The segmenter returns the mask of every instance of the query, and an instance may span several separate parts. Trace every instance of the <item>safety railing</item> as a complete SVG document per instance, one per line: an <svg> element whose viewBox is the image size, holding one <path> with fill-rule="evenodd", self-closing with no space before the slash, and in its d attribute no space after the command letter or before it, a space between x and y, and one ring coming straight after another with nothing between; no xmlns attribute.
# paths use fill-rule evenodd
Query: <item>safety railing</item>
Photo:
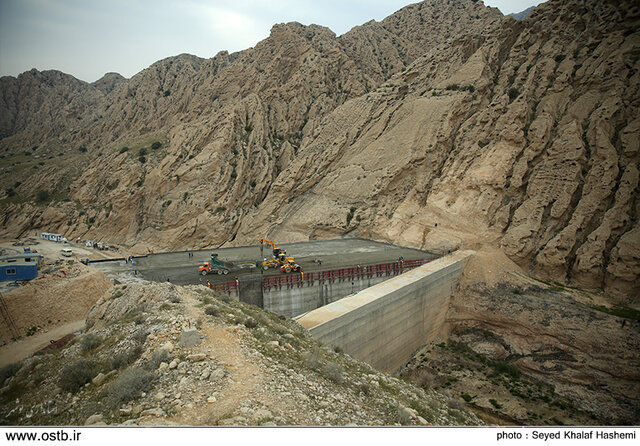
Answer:
<svg viewBox="0 0 640 446"><path fill-rule="evenodd" d="M420 259L416 260L400 260L396 262L363 266L357 265L353 267L325 271L292 273L286 275L263 277L263 291L270 291L273 289L281 290L282 288L288 289L305 286L309 287L313 286L317 283L322 284L348 281L349 280L398 275L405 271L422 265L430 261L426 259Z"/></svg>

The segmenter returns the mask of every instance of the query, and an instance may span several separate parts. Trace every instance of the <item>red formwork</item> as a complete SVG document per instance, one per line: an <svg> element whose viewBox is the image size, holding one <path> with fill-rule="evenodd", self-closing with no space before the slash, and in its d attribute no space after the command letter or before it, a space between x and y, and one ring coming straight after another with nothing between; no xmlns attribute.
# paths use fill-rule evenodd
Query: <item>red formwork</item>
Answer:
<svg viewBox="0 0 640 446"><path fill-rule="evenodd" d="M394 276L400 274L405 270L420 266L430 261L426 259L420 259L416 260L400 261L389 263L362 266L358 265L352 267L332 270L304 273L306 272L295 273L279 276L263 277L263 291L269 291L273 288L279 290L307 286L307 287L314 286L316 282L321 284L328 283L343 282L349 280L388 276Z"/></svg>
<svg viewBox="0 0 640 446"><path fill-rule="evenodd" d="M237 294L239 286L238 280L234 280L232 281L213 283L208 283L209 288L215 291L226 292L230 295L233 290Z"/></svg>

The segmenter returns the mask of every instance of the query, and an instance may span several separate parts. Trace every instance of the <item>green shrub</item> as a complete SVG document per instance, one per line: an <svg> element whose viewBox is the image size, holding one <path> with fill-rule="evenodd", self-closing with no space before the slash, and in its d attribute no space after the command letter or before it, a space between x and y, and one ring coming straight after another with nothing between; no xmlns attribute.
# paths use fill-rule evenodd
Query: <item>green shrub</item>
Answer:
<svg viewBox="0 0 640 446"><path fill-rule="evenodd" d="M3 387L5 381L9 378L13 376L21 369L21 365L17 363L13 363L7 365L0 368L0 388Z"/></svg>
<svg viewBox="0 0 640 446"><path fill-rule="evenodd" d="M469 402L474 398L471 396L467 393L463 393L462 395L461 393L461 398L467 402Z"/></svg>
<svg viewBox="0 0 640 446"><path fill-rule="evenodd" d="M86 353L96 348L101 345L103 341L102 337L94 333L84 335L81 339L80 344L80 348L83 353Z"/></svg>
<svg viewBox="0 0 640 446"><path fill-rule="evenodd" d="M563 61L566 57L567 56L563 54L559 54L555 56L554 59L557 62L555 63L559 63Z"/></svg>
<svg viewBox="0 0 640 446"><path fill-rule="evenodd" d="M87 148L83 146L78 149L81 153L85 153L87 152Z"/></svg>
<svg viewBox="0 0 640 446"><path fill-rule="evenodd" d="M258 326L258 322L254 319L253 318L249 318L245 321L244 325L248 328L255 328Z"/></svg>
<svg viewBox="0 0 640 446"><path fill-rule="evenodd" d="M95 362L87 359L81 359L63 368L60 375L60 385L61 389L72 393L76 392L97 375L97 366Z"/></svg>
<svg viewBox="0 0 640 446"><path fill-rule="evenodd" d="M147 161L145 156L140 155L138 159L140 163L144 164Z"/></svg>
<svg viewBox="0 0 640 446"><path fill-rule="evenodd" d="M160 148L161 147L161 143L157 141L155 142L151 145L151 149L154 150L156 150Z"/></svg>
<svg viewBox="0 0 640 446"><path fill-rule="evenodd" d="M519 379L521 375L520 369L516 366L503 361L492 362L491 364L496 374L505 374L515 379Z"/></svg>
<svg viewBox="0 0 640 446"><path fill-rule="evenodd" d="M218 316L219 314L218 308L212 305L208 305L204 310L205 314L212 316Z"/></svg>
<svg viewBox="0 0 640 446"><path fill-rule="evenodd" d="M11 187L6 189L6 193L8 197L12 197L16 195L16 194L13 188L12 189Z"/></svg>
<svg viewBox="0 0 640 446"><path fill-rule="evenodd" d="M128 151L130 149L127 147L122 147L119 152L121 154L122 154Z"/></svg>
<svg viewBox="0 0 640 446"><path fill-rule="evenodd" d="M117 353L112 356L109 362L109 366L110 370L123 369L127 367L134 362L140 357L144 350L142 346L138 344L133 347L123 351Z"/></svg>
<svg viewBox="0 0 640 446"><path fill-rule="evenodd" d="M118 405L132 401L140 397L142 393L149 390L155 377L153 373L140 368L133 368L123 372L104 392L105 402L112 407L117 407Z"/></svg>
<svg viewBox="0 0 640 446"><path fill-rule="evenodd" d="M501 409L502 407L502 405L498 403L495 399L489 399L489 403L493 405L496 409Z"/></svg>
<svg viewBox="0 0 640 446"><path fill-rule="evenodd" d="M42 203L48 201L50 197L50 195L48 191L46 190L42 190L41 188L36 194L36 202Z"/></svg>
<svg viewBox="0 0 640 446"><path fill-rule="evenodd" d="M512 101L517 98L520 94L520 93L518 89L514 87L513 87L508 90L508 95L510 100Z"/></svg>
<svg viewBox="0 0 640 446"><path fill-rule="evenodd" d="M445 89L448 90L456 91L460 89L460 86L457 84L448 84Z"/></svg>

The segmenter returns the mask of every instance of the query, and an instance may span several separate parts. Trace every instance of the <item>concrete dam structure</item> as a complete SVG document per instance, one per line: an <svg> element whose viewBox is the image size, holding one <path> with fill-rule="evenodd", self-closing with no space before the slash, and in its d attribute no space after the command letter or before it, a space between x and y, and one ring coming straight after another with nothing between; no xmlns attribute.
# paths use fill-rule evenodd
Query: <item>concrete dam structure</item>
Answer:
<svg viewBox="0 0 640 446"><path fill-rule="evenodd" d="M443 325L451 294L466 261L475 251L459 251L428 263L359 292L302 315L297 320L317 339L330 346L338 346L353 357L364 361L381 371L392 372L399 370L418 348L436 337Z"/></svg>

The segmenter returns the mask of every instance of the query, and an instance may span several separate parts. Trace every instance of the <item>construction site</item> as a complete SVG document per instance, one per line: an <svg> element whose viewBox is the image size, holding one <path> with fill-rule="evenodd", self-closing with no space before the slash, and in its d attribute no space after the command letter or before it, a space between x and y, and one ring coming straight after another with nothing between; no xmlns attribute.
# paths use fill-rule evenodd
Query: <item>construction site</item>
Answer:
<svg viewBox="0 0 640 446"><path fill-rule="evenodd" d="M145 256L96 261L90 263L111 278L129 280L136 277L141 279L159 282L169 282L179 285L200 284L205 285L216 291L223 292L234 298L289 317L293 317L360 291L437 258L440 254L364 239L351 238L291 243L279 245L261 238L256 245L251 246L151 254Z"/></svg>

